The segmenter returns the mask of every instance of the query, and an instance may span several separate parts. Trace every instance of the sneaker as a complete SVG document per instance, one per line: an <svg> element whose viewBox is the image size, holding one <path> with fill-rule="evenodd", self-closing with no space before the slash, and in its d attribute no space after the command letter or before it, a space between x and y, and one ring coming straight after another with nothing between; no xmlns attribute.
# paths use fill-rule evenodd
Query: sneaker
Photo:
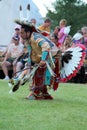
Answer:
<svg viewBox="0 0 87 130"><path fill-rule="evenodd" d="M9 80L10 79L7 75L3 80Z"/></svg>

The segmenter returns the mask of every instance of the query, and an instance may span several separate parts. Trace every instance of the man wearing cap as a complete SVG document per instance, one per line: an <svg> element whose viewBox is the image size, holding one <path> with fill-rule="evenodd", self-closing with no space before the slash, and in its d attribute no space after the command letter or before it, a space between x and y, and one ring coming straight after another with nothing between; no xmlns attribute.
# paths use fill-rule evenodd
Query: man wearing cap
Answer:
<svg viewBox="0 0 87 130"><path fill-rule="evenodd" d="M73 39L73 43L77 44L81 44L83 39L83 35L79 32L78 31L75 35L74 33Z"/></svg>
<svg viewBox="0 0 87 130"><path fill-rule="evenodd" d="M8 70L8 66L9 67L13 65L13 73L17 72L16 71L16 65L15 67L14 62L16 59L17 58L23 53L23 45L19 43L20 37L19 39L18 35L15 35L14 37L13 35L12 42L9 47L7 51L6 55L2 64L2 68L5 75L4 81L5 80L9 80Z"/></svg>

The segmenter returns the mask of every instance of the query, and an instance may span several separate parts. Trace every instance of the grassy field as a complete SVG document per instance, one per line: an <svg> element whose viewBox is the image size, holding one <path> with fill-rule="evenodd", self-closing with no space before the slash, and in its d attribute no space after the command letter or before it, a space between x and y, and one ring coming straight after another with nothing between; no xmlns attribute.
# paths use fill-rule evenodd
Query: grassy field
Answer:
<svg viewBox="0 0 87 130"><path fill-rule="evenodd" d="M29 93L28 86L27 84L19 89L16 93L12 94L8 94L10 89L7 84L7 81L4 81L0 80L0 130L87 130L87 84L81 85L83 84L72 84L68 83L64 84L61 83L59 86L59 89L55 92L52 91L50 92L54 98L55 99L51 101L43 100L44 101L26 100L25 98L28 94Z"/></svg>

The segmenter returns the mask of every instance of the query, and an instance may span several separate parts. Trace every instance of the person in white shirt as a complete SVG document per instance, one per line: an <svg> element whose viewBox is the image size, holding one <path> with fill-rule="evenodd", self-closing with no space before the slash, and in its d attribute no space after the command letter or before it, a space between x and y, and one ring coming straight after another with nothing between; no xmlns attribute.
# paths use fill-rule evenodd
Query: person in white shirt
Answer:
<svg viewBox="0 0 87 130"><path fill-rule="evenodd" d="M2 69L4 73L5 77L4 79L7 80L9 80L8 69L8 67L13 66L13 73L17 72L16 71L16 64L14 64L17 58L21 55L22 55L23 51L23 44L19 43L20 37L19 39L18 35L17 35L13 37L12 40L12 44L10 44L10 45L7 52L3 62L2 65Z"/></svg>

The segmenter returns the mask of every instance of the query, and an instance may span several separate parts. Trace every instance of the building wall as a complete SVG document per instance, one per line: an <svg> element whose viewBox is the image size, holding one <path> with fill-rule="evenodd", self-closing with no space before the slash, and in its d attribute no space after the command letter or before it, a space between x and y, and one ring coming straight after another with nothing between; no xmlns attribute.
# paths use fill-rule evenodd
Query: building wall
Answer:
<svg viewBox="0 0 87 130"><path fill-rule="evenodd" d="M26 7L29 2L31 7L30 15L30 19L32 18L36 18L37 22L37 26L41 24L43 21L43 19L40 13L39 12L38 8L37 7L32 0L0 0L0 45L8 45L10 43L12 35L13 35L14 31L14 29L15 25L14 20L19 18L19 6L22 5L24 11L24 15L26 18Z"/></svg>

